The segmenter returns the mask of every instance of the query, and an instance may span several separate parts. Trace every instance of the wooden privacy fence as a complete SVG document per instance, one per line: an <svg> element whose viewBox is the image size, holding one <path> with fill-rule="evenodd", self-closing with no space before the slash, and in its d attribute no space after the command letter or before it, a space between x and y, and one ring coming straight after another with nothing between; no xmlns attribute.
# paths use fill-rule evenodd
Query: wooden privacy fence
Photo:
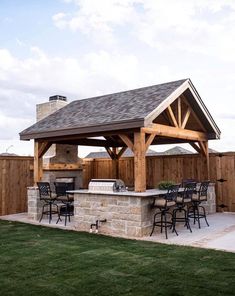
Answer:
<svg viewBox="0 0 235 296"><path fill-rule="evenodd" d="M188 155L166 156L146 156L146 166L147 188L152 188L157 187L158 183L163 180L171 180L175 182L181 182L182 179L193 178L199 180L203 180L207 179L207 170L205 158L197 154L192 154ZM229 153L217 153L210 154L210 180L215 183L218 211L222 209L229 211L235 211L235 152ZM95 178L113 178L112 161L109 159L84 159L83 164L83 187L87 189L90 179ZM119 178L123 180L128 187L134 187L134 162L132 157L122 158L119 161ZM226 206L224 209L222 205Z"/></svg>
<svg viewBox="0 0 235 296"><path fill-rule="evenodd" d="M9 156L0 156L0 215L5 215L23 212L27 212L27 187L33 185L33 157Z"/></svg>
<svg viewBox="0 0 235 296"><path fill-rule="evenodd" d="M33 185L33 157L6 157L0 156L0 215L4 215L18 213L27 211L27 187ZM178 182L185 178L194 178L199 180L203 180L207 178L206 173L207 172L205 159L199 155L195 154L189 155L167 156L150 156L146 157L147 188L155 188L161 180L171 180ZM235 152L230 153L216 154L210 154L210 180L216 184L217 206L225 205L225 211L235 211ZM91 178L113 178L112 160L108 159L84 159L83 164L83 187L86 189ZM134 163L133 158L132 157L119 159L119 177L124 180L127 187L134 187ZM218 207L219 212L222 207Z"/></svg>

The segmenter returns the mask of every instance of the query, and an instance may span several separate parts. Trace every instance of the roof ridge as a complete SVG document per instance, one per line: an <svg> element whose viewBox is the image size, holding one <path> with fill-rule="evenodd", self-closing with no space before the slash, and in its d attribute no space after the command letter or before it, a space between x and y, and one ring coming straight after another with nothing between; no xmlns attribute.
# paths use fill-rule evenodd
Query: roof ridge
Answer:
<svg viewBox="0 0 235 296"><path fill-rule="evenodd" d="M65 107L74 102L81 101L83 101L88 100L101 98L112 95L123 94L132 91L142 90L156 86L164 85L178 82L182 81L182 83L190 79L188 78L184 78L186 79L181 79L173 81L171 81L163 83L156 84L143 87L133 88L135 89L129 89L124 91L120 91L112 93L109 93L97 96L87 97L83 99L76 99L72 101L67 105Z"/></svg>

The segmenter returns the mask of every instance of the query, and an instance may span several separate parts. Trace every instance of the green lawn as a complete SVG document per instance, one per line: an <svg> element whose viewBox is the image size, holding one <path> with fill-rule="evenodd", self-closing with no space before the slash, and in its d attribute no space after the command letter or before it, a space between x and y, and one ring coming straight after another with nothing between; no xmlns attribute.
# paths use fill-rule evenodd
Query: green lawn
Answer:
<svg viewBox="0 0 235 296"><path fill-rule="evenodd" d="M128 240L62 230L5 221L0 221L0 295L5 296L11 295L24 296L39 295L43 296L52 295L78 295L82 296L103 295L149 295L180 295L201 296L214 295L235 295L235 254L217 251L177 246L172 246L147 242Z"/></svg>

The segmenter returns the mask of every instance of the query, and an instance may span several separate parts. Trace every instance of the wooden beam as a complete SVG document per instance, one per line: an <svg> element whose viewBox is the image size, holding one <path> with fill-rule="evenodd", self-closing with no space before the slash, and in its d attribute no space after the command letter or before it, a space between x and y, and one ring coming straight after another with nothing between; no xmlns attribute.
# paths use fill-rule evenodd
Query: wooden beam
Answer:
<svg viewBox="0 0 235 296"><path fill-rule="evenodd" d="M207 153L206 147L204 142L200 141L198 143L201 149L201 152L205 157Z"/></svg>
<svg viewBox="0 0 235 296"><path fill-rule="evenodd" d="M149 147L153 141L156 135L154 134L151 134L147 135L145 146L145 151L146 153Z"/></svg>
<svg viewBox="0 0 235 296"><path fill-rule="evenodd" d="M177 101L178 116L178 126L181 127L182 119L181 104L181 98L179 97Z"/></svg>
<svg viewBox="0 0 235 296"><path fill-rule="evenodd" d="M136 192L142 192L146 191L146 168L145 149L145 135L146 134L141 131L139 132L135 132L134 135L134 168L135 184L134 182Z"/></svg>
<svg viewBox="0 0 235 296"><path fill-rule="evenodd" d="M167 111L168 116L170 121L173 126L178 127L178 124L172 109L171 106L168 106L166 111Z"/></svg>
<svg viewBox="0 0 235 296"><path fill-rule="evenodd" d="M200 147L195 143L191 142L189 143L200 155L202 153Z"/></svg>
<svg viewBox="0 0 235 296"><path fill-rule="evenodd" d="M110 138L109 140L95 139L83 138L85 139L80 139L56 140L55 143L58 144L66 144L84 146L89 146L106 147L120 147L120 143L116 143L114 140L113 142Z"/></svg>
<svg viewBox="0 0 235 296"><path fill-rule="evenodd" d="M39 158L43 157L43 155L47 152L50 147L51 147L52 143L48 142L38 142L38 152Z"/></svg>
<svg viewBox="0 0 235 296"><path fill-rule="evenodd" d="M153 134L165 137L180 139L191 141L206 141L208 140L207 135L206 133L190 130L174 127L158 124L153 124L149 127L145 127L141 129L144 132L149 134Z"/></svg>
<svg viewBox="0 0 235 296"><path fill-rule="evenodd" d="M37 182L41 181L43 173L43 169L42 167L43 163L42 162L42 157L39 157L40 145L41 144L37 141L34 141L34 184L36 187L37 183Z"/></svg>
<svg viewBox="0 0 235 296"><path fill-rule="evenodd" d="M105 147L105 148L111 159L115 159L115 156L113 152L109 147Z"/></svg>
<svg viewBox="0 0 235 296"><path fill-rule="evenodd" d="M43 164L43 170L51 170L55 171L60 170L77 170L82 169L82 167L81 163L72 163L68 164L56 163L49 163L47 164Z"/></svg>
<svg viewBox="0 0 235 296"><path fill-rule="evenodd" d="M206 132L206 130L204 126L203 125L194 111L191 106L190 104L189 106L189 104L186 97L182 94L183 95L181 95L184 100L185 103L189 109L190 109L191 113L195 119L202 130L202 131Z"/></svg>
<svg viewBox="0 0 235 296"><path fill-rule="evenodd" d="M130 138L126 135L124 134L119 134L119 136L123 142L127 145L127 147L133 151L134 145Z"/></svg>
<svg viewBox="0 0 235 296"><path fill-rule="evenodd" d="M119 151L117 155L117 159L120 159L123 154L127 149L127 147L122 147Z"/></svg>
<svg viewBox="0 0 235 296"><path fill-rule="evenodd" d="M182 123L181 128L184 129L187 123L190 116L191 112L190 108L188 107L183 119Z"/></svg>

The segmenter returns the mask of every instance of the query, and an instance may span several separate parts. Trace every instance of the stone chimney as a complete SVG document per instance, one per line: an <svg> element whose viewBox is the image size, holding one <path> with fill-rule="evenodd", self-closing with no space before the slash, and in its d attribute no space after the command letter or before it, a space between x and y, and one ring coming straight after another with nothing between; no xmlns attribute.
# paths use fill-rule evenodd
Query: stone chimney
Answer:
<svg viewBox="0 0 235 296"><path fill-rule="evenodd" d="M55 95L50 97L49 98L49 102L43 103L36 105L36 120L39 121L44 118L58 110L68 104L67 99L65 96Z"/></svg>
<svg viewBox="0 0 235 296"><path fill-rule="evenodd" d="M81 187L81 161L78 157L78 145L57 144L53 144L50 148L45 154L43 158L44 172L44 181L48 181L52 183L61 178L63 179L72 177L75 181L76 188ZM41 103L36 106L36 120L39 121L53 113L58 110L64 107L68 104L66 96L55 95L50 97L49 98L49 102ZM65 168L64 170L56 168L56 166Z"/></svg>

